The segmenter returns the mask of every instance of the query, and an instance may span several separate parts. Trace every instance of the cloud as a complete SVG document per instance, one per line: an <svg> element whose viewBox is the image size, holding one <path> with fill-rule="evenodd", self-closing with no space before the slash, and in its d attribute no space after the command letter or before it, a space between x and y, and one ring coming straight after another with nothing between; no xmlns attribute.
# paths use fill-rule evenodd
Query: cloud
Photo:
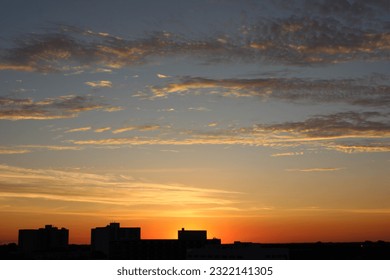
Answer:
<svg viewBox="0 0 390 280"><path fill-rule="evenodd" d="M100 80L102 81L95 81L85 82L85 84L91 87L96 88L112 87L112 82L110 81L104 80Z"/></svg>
<svg viewBox="0 0 390 280"><path fill-rule="evenodd" d="M39 72L66 72L91 68L100 69L108 69L110 70L138 64L145 63L146 59L152 56L161 56L181 54L197 54L200 52L206 52L214 50L221 50L224 48L216 40L206 41L197 41L187 40L183 41L175 40L164 33L155 33L146 38L137 40L127 40L113 36L101 36L93 32L86 31L73 27L66 27L56 33L46 34L34 34L20 40L14 48L4 50L0 60L0 70L36 71Z"/></svg>
<svg viewBox="0 0 390 280"><path fill-rule="evenodd" d="M71 146L49 145L20 145L17 147L24 148L35 150L42 150L57 151L80 150L82 149L82 147L76 146Z"/></svg>
<svg viewBox="0 0 390 280"><path fill-rule="evenodd" d="M211 111L211 110L205 107L191 107L187 109L190 111L203 111L201 112L207 111Z"/></svg>
<svg viewBox="0 0 390 280"><path fill-rule="evenodd" d="M165 109L159 109L158 112L175 112L175 109L173 108L169 108Z"/></svg>
<svg viewBox="0 0 390 280"><path fill-rule="evenodd" d="M98 133L104 132L109 130L112 128L110 127L104 127L100 128L93 130Z"/></svg>
<svg viewBox="0 0 390 280"><path fill-rule="evenodd" d="M26 149L12 148L4 147L0 147L0 154L4 155L19 154L24 154L31 153L31 150Z"/></svg>
<svg viewBox="0 0 390 280"><path fill-rule="evenodd" d="M390 152L390 146L389 141L385 141L387 142L375 142L367 144L361 143L331 143L327 144L327 148L333 150L339 151L345 153L365 153L370 152L368 153L383 152Z"/></svg>
<svg viewBox="0 0 390 280"><path fill-rule="evenodd" d="M223 135L213 137L204 135L205 136L191 137L193 138L180 139L172 138L168 139L141 137L112 138L100 139L78 140L69 140L69 142L74 144L81 145L101 145L105 146L114 145L228 145L232 144L247 145L260 145L259 141L256 141L256 139L252 139L236 137L222 136Z"/></svg>
<svg viewBox="0 0 390 280"><path fill-rule="evenodd" d="M81 150L84 148L80 146L69 146L47 145L16 145L14 146L0 146L0 154L7 155L26 154L44 150L49 151L69 151L73 150L74 151Z"/></svg>
<svg viewBox="0 0 390 280"><path fill-rule="evenodd" d="M187 55L204 60L209 63L217 63L233 61L263 61L299 65L309 65L327 63L336 63L354 60L388 60L390 53L390 36L386 29L386 20L375 16L384 9L370 9L371 16L367 16L363 24L356 24L356 16L354 21L346 21L342 14L338 16L304 15L294 16L287 18L263 18L231 31L225 32L222 37L214 34L208 34L195 39L165 32L158 32L146 35L140 39L127 39L100 32L96 32L68 26L61 26L57 32L42 34L32 34L18 39L13 47L1 51L0 62L0 70L48 72L75 72L87 69L105 69L109 70L142 64L157 57L178 56ZM158 74L160 78L168 77L162 74ZM363 7L371 7L366 3Z"/></svg>
<svg viewBox="0 0 390 280"><path fill-rule="evenodd" d="M125 127L113 130L112 133L115 134L122 133L124 132L136 130L136 126L127 126L129 127Z"/></svg>
<svg viewBox="0 0 390 280"><path fill-rule="evenodd" d="M273 157L284 157L293 156L302 155L305 153L303 152L288 152L284 153L278 153L270 155Z"/></svg>
<svg viewBox="0 0 390 280"><path fill-rule="evenodd" d="M32 99L20 99L0 97L0 119L11 120L43 120L58 119L73 118L77 117L79 113L89 111L98 110L109 111L115 108L96 101L90 97L86 96L67 95L53 98L47 98L39 101L35 101Z"/></svg>
<svg viewBox="0 0 390 280"><path fill-rule="evenodd" d="M381 83L381 79L345 79L315 80L295 78L270 78L248 79L212 79L196 77L181 77L177 83L170 83L162 87L156 87L150 88L156 97L163 97L169 94L186 92L191 93L217 94L222 96L272 98L280 100L299 102L305 101L322 103L339 102L362 106L370 106L385 107L390 105L390 86ZM206 92L201 90L207 89Z"/></svg>
<svg viewBox="0 0 390 280"><path fill-rule="evenodd" d="M56 202L56 207L61 207L63 213L77 211L96 212L108 210L124 213L132 210L139 216L164 215L165 210L156 215L156 208L171 210L180 216L181 211L186 211L195 207L198 209L227 206L234 204L239 193L209 188L197 188L189 186L170 184L149 183L137 180L127 175L115 174L97 174L71 170L37 169L23 168L6 165L0 165L0 198L7 201L12 201L15 210L21 210L16 206L22 201L20 207L25 208L23 201L29 200L29 208L25 211L32 211L43 208L46 212L52 210L52 201ZM153 206L153 213L147 211Z"/></svg>
<svg viewBox="0 0 390 280"><path fill-rule="evenodd" d="M373 112L344 112L327 115L319 115L311 117L303 121L271 124L259 124L249 127L242 127L209 131L178 131L173 131L167 130L163 137L133 137L79 140L67 140L71 143L78 145L113 146L144 145L242 145L272 147L306 147L310 148L335 150L343 152L382 152L389 151L390 147L387 140L390 136L390 128L388 120L388 114ZM274 156L285 156L293 154L277 154ZM130 127L132 130L136 127Z"/></svg>
<svg viewBox="0 0 390 280"><path fill-rule="evenodd" d="M91 127L89 126L87 127L83 127L71 129L65 131L65 133L80 132L91 130Z"/></svg>
<svg viewBox="0 0 390 280"><path fill-rule="evenodd" d="M276 132L281 133L290 132L312 138L327 138L331 139L344 138L355 138L359 137L363 138L390 137L390 125L388 121L389 115L376 112L362 112L364 113L351 112L335 113L337 114L315 116L301 122L289 122L271 125L257 125L256 129Z"/></svg>
<svg viewBox="0 0 390 280"><path fill-rule="evenodd" d="M356 25L356 22L345 22L345 17L336 17L324 16L307 15L273 20L263 20L258 23L248 26L251 32L248 36L250 42L248 47L255 51L254 56L261 56L268 60L282 62L289 64L305 65L325 63L335 63L353 60L370 60L387 59L389 55L389 43L390 37L384 26L386 21L381 22L378 18L374 28L369 28L369 24Z"/></svg>
<svg viewBox="0 0 390 280"><path fill-rule="evenodd" d="M116 129L111 132L114 134L122 133L124 132L136 130L139 131L152 131L157 130L161 128L159 125L140 125L138 126L130 126Z"/></svg>
<svg viewBox="0 0 390 280"><path fill-rule="evenodd" d="M121 106L108 106L104 108L103 107L102 111L109 112L115 112L124 110L125 108Z"/></svg>
<svg viewBox="0 0 390 280"><path fill-rule="evenodd" d="M217 122L214 122L210 123L206 126L210 127L214 127L218 126L218 123Z"/></svg>
<svg viewBox="0 0 390 280"><path fill-rule="evenodd" d="M162 79L166 78L170 78L170 76L165 75L161 74L157 74L157 77Z"/></svg>
<svg viewBox="0 0 390 280"><path fill-rule="evenodd" d="M344 168L309 168L305 169L286 169L286 171L293 172L330 172L339 171L343 169Z"/></svg>

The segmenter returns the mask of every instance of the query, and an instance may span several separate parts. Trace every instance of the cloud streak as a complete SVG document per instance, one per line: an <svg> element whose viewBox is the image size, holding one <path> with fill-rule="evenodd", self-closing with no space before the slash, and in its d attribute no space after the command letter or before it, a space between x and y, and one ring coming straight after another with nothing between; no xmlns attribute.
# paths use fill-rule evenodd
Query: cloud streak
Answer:
<svg viewBox="0 0 390 280"><path fill-rule="evenodd" d="M308 168L306 169L286 169L286 171L293 172L333 172L342 170L344 168Z"/></svg>
<svg viewBox="0 0 390 280"><path fill-rule="evenodd" d="M35 101L31 98L25 99L21 99L0 97L0 119L17 121L15 120L43 120L58 119L75 118L82 112L99 110L106 111L118 110L117 107L107 105L96 101L88 96L65 95L67 96L63 96L52 98L47 98L39 101Z"/></svg>
<svg viewBox="0 0 390 280"><path fill-rule="evenodd" d="M85 84L93 88L108 88L112 87L112 82L110 81L104 80L100 80L102 81L95 81L85 82Z"/></svg>
<svg viewBox="0 0 390 280"><path fill-rule="evenodd" d="M180 215L180 208L185 211L196 205L199 209L234 204L238 193L215 189L199 188L170 184L148 183L136 180L128 176L96 174L62 170L44 169L29 169L0 164L0 198L12 201L23 199L37 201L39 206L46 205L48 201L56 201L56 205L67 205L69 211L92 211L98 206L100 210L109 206L110 210L124 211L131 209L136 210L138 215L143 215L141 210L145 207L145 213L150 206L176 209ZM30 201L30 206L33 210L35 204ZM64 213L68 212L64 208Z"/></svg>
<svg viewBox="0 0 390 280"><path fill-rule="evenodd" d="M15 146L0 146L0 154L3 155L18 155L27 154L39 151L78 151L83 149L83 147L79 146L69 146L47 145L17 145Z"/></svg>
<svg viewBox="0 0 390 280"><path fill-rule="evenodd" d="M181 93L192 93L215 94L234 97L248 97L271 98L281 100L297 102L337 103L345 103L362 106L367 106L386 107L390 105L390 86L380 83L380 81L362 79L348 80L343 79L321 80L306 80L298 78L270 78L248 79L212 79L196 77L184 77L175 83L170 83L162 87L152 87L152 93L157 97L165 97L170 94Z"/></svg>
<svg viewBox="0 0 390 280"><path fill-rule="evenodd" d="M334 114L313 116L303 121L297 122L289 122L273 124L259 124L249 127L234 128L227 130L222 129L211 131L182 131L179 136L171 131L170 137L165 134L164 137L137 137L114 138L79 140L67 140L76 145L118 146L155 145L242 145L272 147L292 147L305 146L335 150L343 152L386 152L390 151L390 146L386 140L390 137L390 127L388 121L388 114L373 112L365 112L361 113L353 112L343 112ZM297 153L291 154L277 154L274 156L280 156L297 155Z"/></svg>
<svg viewBox="0 0 390 280"><path fill-rule="evenodd" d="M3 50L0 62L0 70L32 71L43 72L66 72L83 69L95 68L118 69L126 66L137 65L141 63L145 63L146 59L153 56L163 56L181 54L196 54L200 52L205 52L224 49L222 45L214 40L210 41L197 41L187 40L181 41L174 38L169 34L163 32L154 34L147 38L136 40L127 40L109 35L103 36L94 32L90 32L73 27L63 27L61 31L56 33L31 35L28 38L18 41L17 46L11 49Z"/></svg>
<svg viewBox="0 0 390 280"><path fill-rule="evenodd" d="M18 40L13 48L2 50L0 58L0 70L51 72L78 72L87 69L106 69L110 70L129 66L142 64L157 57L188 55L211 62L244 61L265 61L285 64L308 65L326 63L335 63L353 60L387 60L390 55L390 36L386 30L386 22L379 17L375 21L375 28L369 28L370 24L353 25L340 16L334 17L319 15L303 15L273 19L260 19L237 29L241 31L231 31L221 35L209 34L196 39L166 32L158 32L146 35L143 39L126 39L106 33L89 31L70 26L61 26L59 31L53 33L39 34L32 34ZM371 16L365 20L373 19L380 9L370 9ZM91 86L102 86L99 82L92 82ZM161 79L168 76L158 74ZM326 9L317 5L318 10ZM359 10L369 9L368 5Z"/></svg>
<svg viewBox="0 0 390 280"><path fill-rule="evenodd" d="M92 129L91 128L90 126L86 127L83 127L71 129L65 131L65 133L80 132L88 131Z"/></svg>
<svg viewBox="0 0 390 280"><path fill-rule="evenodd" d="M301 152L288 152L284 153L278 153L270 155L273 157L286 157L293 156L302 155L305 153Z"/></svg>
<svg viewBox="0 0 390 280"><path fill-rule="evenodd" d="M142 131L140 132L149 131L153 131L157 130L161 128L159 125L140 125L136 126L129 126L116 129L112 131L113 134L117 134L129 131Z"/></svg>
<svg viewBox="0 0 390 280"><path fill-rule="evenodd" d="M0 147L0 154L5 155L20 154L24 154L31 153L31 150L26 149L22 149L10 147Z"/></svg>
<svg viewBox="0 0 390 280"><path fill-rule="evenodd" d="M359 137L363 138L390 137L390 125L388 121L389 115L384 113L374 112L365 112L361 113L353 112L344 112L335 114L314 116L304 121L298 122L289 122L271 125L257 125L256 130L263 130L281 133L291 132L308 137L315 138L328 138L332 139L343 138L355 138Z"/></svg>
<svg viewBox="0 0 390 280"><path fill-rule="evenodd" d="M101 127L103 128L98 128L93 131L99 133L100 133L111 130L111 127Z"/></svg>
<svg viewBox="0 0 390 280"><path fill-rule="evenodd" d="M301 17L293 17L282 19L283 20L261 22L250 27L254 31L249 47L271 60L282 61L293 64L299 64L303 65L307 64L336 63L344 61L357 60L375 60L389 57L389 46L390 36L384 29L384 24L375 31L368 29L364 29L363 25L352 27L352 24L345 24L342 19L338 19L334 17L313 17L309 16Z"/></svg>

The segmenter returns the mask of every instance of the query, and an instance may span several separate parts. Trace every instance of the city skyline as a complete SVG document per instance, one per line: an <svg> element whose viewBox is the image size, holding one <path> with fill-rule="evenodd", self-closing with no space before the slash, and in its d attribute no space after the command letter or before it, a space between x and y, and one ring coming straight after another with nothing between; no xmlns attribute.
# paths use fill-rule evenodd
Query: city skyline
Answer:
<svg viewBox="0 0 390 280"><path fill-rule="evenodd" d="M18 229L44 224L56 224L73 230L69 243L88 244L91 227L119 220L123 226L137 225L145 230L146 238L173 238L177 228L207 228L209 235L230 243L236 240L269 243L330 241L334 242L390 240L390 140L390 27L390 9L388 1L337 0L255 1L202 0L198 1L49 1L5 0L0 16L0 134L0 244L16 242Z"/></svg>
<svg viewBox="0 0 390 280"><path fill-rule="evenodd" d="M361 260L388 259L390 243L381 240L374 242L367 240L363 242L340 242L268 243L242 242L238 240L233 243L223 243L221 239L215 238L208 238L207 230L191 229L190 230L183 228L177 231L177 237L168 239L160 238L145 239L142 236L140 227L123 227L117 222L113 222L103 227L95 227L90 230L90 244L69 244L69 229L61 228L51 225L46 225L37 229L19 229L18 244L9 244L0 246L0 259L49 259L53 260L82 259L106 259L117 260L121 259L136 260L204 259L228 259L249 260L253 259L262 260L285 260L289 259L298 260L310 259L314 260L337 259Z"/></svg>

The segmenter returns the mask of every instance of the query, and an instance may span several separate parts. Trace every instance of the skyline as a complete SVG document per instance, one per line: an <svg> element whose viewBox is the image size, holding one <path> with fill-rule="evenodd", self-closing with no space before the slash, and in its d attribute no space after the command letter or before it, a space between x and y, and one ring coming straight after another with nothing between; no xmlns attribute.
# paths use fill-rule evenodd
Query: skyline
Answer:
<svg viewBox="0 0 390 280"><path fill-rule="evenodd" d="M351 260L388 259L389 255L388 247L390 243L383 241L346 242L280 243L259 243L235 241L234 243L222 243L220 238L207 238L207 230L189 230L183 228L177 231L177 238L163 239L148 239L142 238L140 227L121 227L119 223L111 223L103 227L96 227L91 229L90 244L69 244L69 230L65 228L59 228L52 225L46 225L37 229L19 229L18 244L10 244L1 246L1 255L3 259L9 258L16 259L59 259L63 260L74 259L83 260L90 259L94 260L103 259L117 260L121 259L140 260L150 260L191 259L258 260L290 259L295 260L326 260L330 259L345 260Z"/></svg>
<svg viewBox="0 0 390 280"><path fill-rule="evenodd" d="M220 238L227 243L235 241L272 242L292 242L390 240L390 157L390 63L390 6L388 1L337 0L293 1L198 1L193 3L178 1L74 1L67 2L7 0L0 14L0 128L0 243L16 242L18 229L32 227L38 224L55 224L74 229L70 243L87 243L91 226L120 220L123 226L137 225L154 234L145 238L170 238L177 228L207 228L210 236Z"/></svg>

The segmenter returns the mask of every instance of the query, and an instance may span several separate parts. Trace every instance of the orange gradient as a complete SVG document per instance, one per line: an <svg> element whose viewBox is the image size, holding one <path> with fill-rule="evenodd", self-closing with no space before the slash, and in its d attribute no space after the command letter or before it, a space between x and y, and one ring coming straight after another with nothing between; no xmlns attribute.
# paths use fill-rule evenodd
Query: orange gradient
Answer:
<svg viewBox="0 0 390 280"><path fill-rule="evenodd" d="M170 217L115 220L120 223L122 227L141 227L141 239L176 239L178 230L182 228L208 231L208 238L220 238L223 243L231 243L235 241L266 243L313 242L356 242L369 240L374 241L380 240L389 241L390 231L390 219L383 215L366 215L356 214L342 215L327 215L312 217L305 216L285 217L265 217L231 218L227 217L203 218L190 218ZM5 213L0 213L0 218L3 222L1 226L1 243L17 242L18 229L33 228L38 228L48 224L69 229L69 243L74 244L89 244L91 228L104 226L114 221L98 217L89 216L81 217L50 215L45 215Z"/></svg>

